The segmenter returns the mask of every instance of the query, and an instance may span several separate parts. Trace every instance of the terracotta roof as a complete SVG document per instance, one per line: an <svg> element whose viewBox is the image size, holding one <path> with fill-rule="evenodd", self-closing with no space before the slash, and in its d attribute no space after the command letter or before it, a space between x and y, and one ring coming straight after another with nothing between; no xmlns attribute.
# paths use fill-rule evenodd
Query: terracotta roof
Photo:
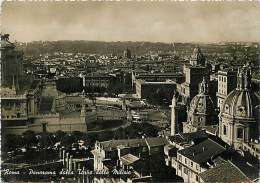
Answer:
<svg viewBox="0 0 260 183"><path fill-rule="evenodd" d="M215 167L199 174L199 175L204 182L251 182L241 171L230 162L228 161L221 163Z"/></svg>

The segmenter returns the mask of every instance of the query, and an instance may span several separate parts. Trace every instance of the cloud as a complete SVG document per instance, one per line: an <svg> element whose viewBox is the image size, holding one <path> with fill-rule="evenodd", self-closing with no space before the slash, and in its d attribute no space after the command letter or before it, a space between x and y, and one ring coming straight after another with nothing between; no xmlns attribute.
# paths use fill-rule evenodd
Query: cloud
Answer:
<svg viewBox="0 0 260 183"><path fill-rule="evenodd" d="M148 2L15 2L17 1L10 2L4 1L2 9L2 32L7 32L11 34L11 38L20 41L47 40L88 40L111 41L137 41L182 42L205 42L228 41L260 41L260 18L259 3L233 2Z"/></svg>

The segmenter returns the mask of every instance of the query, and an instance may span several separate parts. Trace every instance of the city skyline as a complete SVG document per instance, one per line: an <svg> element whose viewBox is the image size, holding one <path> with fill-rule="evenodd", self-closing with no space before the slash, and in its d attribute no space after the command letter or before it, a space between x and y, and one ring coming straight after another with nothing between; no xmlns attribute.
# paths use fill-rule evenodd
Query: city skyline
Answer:
<svg viewBox="0 0 260 183"><path fill-rule="evenodd" d="M258 10L259 3L233 2L188 2L87 2L4 2L2 5L2 28L1 32L11 34L14 40L23 42L38 41L75 40L112 41L136 41L163 42L167 43L174 42L260 42L260 13Z"/></svg>

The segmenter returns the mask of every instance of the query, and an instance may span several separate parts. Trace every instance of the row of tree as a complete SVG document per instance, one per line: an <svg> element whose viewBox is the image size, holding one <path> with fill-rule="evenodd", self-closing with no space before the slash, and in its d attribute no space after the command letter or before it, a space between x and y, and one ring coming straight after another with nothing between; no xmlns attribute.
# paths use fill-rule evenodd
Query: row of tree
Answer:
<svg viewBox="0 0 260 183"><path fill-rule="evenodd" d="M111 139L118 139L139 138L143 136L152 137L158 136L158 130L154 126L144 123L146 124L133 124L125 128L120 128L114 131L108 131L97 133L85 133L77 131L70 133L66 133L62 131L58 131L55 133L36 133L33 131L29 130L23 133L22 136L7 134L2 134L2 151L5 152L11 151L21 147L30 148L34 146L41 148L45 147L54 146L55 143L60 142L60 146L65 146L65 148L69 149L73 143L77 143L79 140L83 140L85 142L85 146L93 146L96 141L105 141Z"/></svg>

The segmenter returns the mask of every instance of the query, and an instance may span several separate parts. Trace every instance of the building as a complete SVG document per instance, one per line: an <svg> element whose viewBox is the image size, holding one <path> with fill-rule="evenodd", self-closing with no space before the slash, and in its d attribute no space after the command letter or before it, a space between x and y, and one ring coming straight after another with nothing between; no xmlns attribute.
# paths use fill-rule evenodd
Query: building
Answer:
<svg viewBox="0 0 260 183"><path fill-rule="evenodd" d="M170 80L163 82L150 82L139 79L137 80L136 81L136 93L138 97L138 98L145 99L149 98L152 96L154 96L155 92L160 90L163 92L165 92L165 96L168 93L173 93L176 89L176 83Z"/></svg>
<svg viewBox="0 0 260 183"><path fill-rule="evenodd" d="M210 126L210 127L215 126L216 131L217 130L218 118L215 105L214 104L209 94L209 88L208 83L204 78L199 87L199 94L196 95L191 101L187 116L187 122L183 122L183 132L186 133L193 132L202 129L206 129L207 131L207 127Z"/></svg>
<svg viewBox="0 0 260 183"><path fill-rule="evenodd" d="M166 173L165 169L166 167L164 161L164 154L163 152L164 146L168 144L168 141L164 138L155 137L157 138L128 139L106 141L102 142L96 142L94 150L91 151L94 156L94 171L99 171L113 172L121 170L127 170L128 174L121 175L117 177L114 177L113 174L107 177L97 177L93 180L96 182L106 181L109 182L113 181L118 182L131 182L154 181L158 181L162 178L166 177L165 173Z"/></svg>
<svg viewBox="0 0 260 183"><path fill-rule="evenodd" d="M17 92L16 87L14 81L12 88L1 88L1 119L2 129L4 129L8 133L8 129L12 129L16 127L17 126L18 128L22 126L31 124L33 119L36 114L38 114L39 109L40 97L40 81L38 80L34 80L31 84L31 86L25 91L21 93L22 92Z"/></svg>
<svg viewBox="0 0 260 183"><path fill-rule="evenodd" d="M259 174L257 161L254 159L250 160L249 156L238 151L234 151L224 142L219 138L213 135L208 134L204 130L188 133L179 133L173 136L168 137L169 144L164 147L166 165L175 169L177 175L183 178L184 182L237 182L235 181L242 182L256 182Z"/></svg>
<svg viewBox="0 0 260 183"><path fill-rule="evenodd" d="M208 76L207 68L205 66L205 58L200 49L201 48L195 48L191 56L189 64L183 66L183 72L185 75L185 79L184 83L177 85L177 89L179 93L182 97L182 99L184 102L185 103L189 103L192 98L197 94L198 94L199 89L198 86L201 82L204 76Z"/></svg>
<svg viewBox="0 0 260 183"><path fill-rule="evenodd" d="M134 87L136 83L137 80L143 80L149 82L164 82L168 80L169 80L173 81L177 83L182 83L184 81L184 77L182 73L149 73L145 71L141 70L136 71L132 72L132 86Z"/></svg>
<svg viewBox="0 0 260 183"><path fill-rule="evenodd" d="M251 70L248 66L244 66L242 69L238 70L237 81L237 86L226 98L223 104L222 109L220 114L219 129L219 136L227 143L232 146L236 149L242 148L243 143L248 143L253 140L258 140L259 136L259 122L260 98L258 94L252 90L251 85Z"/></svg>
<svg viewBox="0 0 260 183"><path fill-rule="evenodd" d="M124 58L131 59L132 56L131 53L130 49L127 48L124 52L123 56L124 54Z"/></svg>
<svg viewBox="0 0 260 183"><path fill-rule="evenodd" d="M113 77L109 75L99 74L92 74L94 73L90 74L85 76L83 76L83 86L87 87L88 88L109 88L111 86Z"/></svg>
<svg viewBox="0 0 260 183"><path fill-rule="evenodd" d="M236 82L237 76L237 71L233 69L225 69L227 70L222 70L218 71L217 78L218 76L218 90L216 96L217 94L217 107L221 108L225 99L230 92L236 88L237 80Z"/></svg>
<svg viewBox="0 0 260 183"><path fill-rule="evenodd" d="M217 143L210 139L207 139L202 142L183 149L177 151L177 155L176 159L173 159L177 162L173 162L174 167L176 170L176 174L184 179L184 182L199 182L199 174L203 172L209 170L210 166L214 164L214 160L225 153L226 149Z"/></svg>
<svg viewBox="0 0 260 183"><path fill-rule="evenodd" d="M193 66L202 65L200 66L205 66L205 60L206 60L202 52L201 51L200 47L196 46L198 47L194 48L193 52L190 59L190 64Z"/></svg>
<svg viewBox="0 0 260 183"><path fill-rule="evenodd" d="M16 49L15 45L9 41L9 34L3 34L5 35L1 35L1 86L4 87L11 87L13 83L13 79L18 82L17 83L16 85L17 87L19 86L18 84L19 80L23 74L23 68L22 64L23 58L23 52L20 50Z"/></svg>

